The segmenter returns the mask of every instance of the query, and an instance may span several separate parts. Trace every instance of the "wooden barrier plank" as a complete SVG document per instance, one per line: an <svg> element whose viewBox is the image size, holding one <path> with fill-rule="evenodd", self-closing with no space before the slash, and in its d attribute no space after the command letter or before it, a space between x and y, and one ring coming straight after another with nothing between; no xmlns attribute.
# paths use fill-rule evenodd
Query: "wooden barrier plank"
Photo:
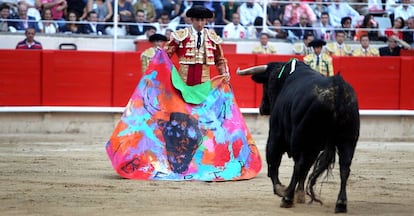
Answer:
<svg viewBox="0 0 414 216"><path fill-rule="evenodd" d="M141 52L115 52L113 56L114 61L113 68L113 99L112 106L126 106L130 97L142 76L142 66L140 58Z"/></svg>
<svg viewBox="0 0 414 216"><path fill-rule="evenodd" d="M401 57L401 66L400 70L401 74L400 85L401 90L400 93L400 109L407 109L414 110L414 61L414 57Z"/></svg>
<svg viewBox="0 0 414 216"><path fill-rule="evenodd" d="M256 107L256 97L261 97L261 91L257 92L255 83L251 80L250 76L239 76L236 72L237 68L241 68L241 69L257 65L256 64L256 55L248 54L227 54L226 57L229 61L228 60L228 65L231 78L230 82L237 102L240 107L248 108L252 108Z"/></svg>
<svg viewBox="0 0 414 216"><path fill-rule="evenodd" d="M45 50L43 53L43 89L42 93L43 97L43 105L55 105L64 106L68 105L77 106L112 106L112 64L113 66L112 52L71 51L57 51Z"/></svg>
<svg viewBox="0 0 414 216"><path fill-rule="evenodd" d="M343 76L354 88L357 94L360 108L363 109L399 109L400 81L400 57L383 57L379 58L375 57L334 57L333 62L335 71L340 72Z"/></svg>
<svg viewBox="0 0 414 216"><path fill-rule="evenodd" d="M0 74L0 105L5 106L36 106L41 105L41 71L42 67L40 63L41 61L41 51L37 50L0 50L0 63L1 67Z"/></svg>

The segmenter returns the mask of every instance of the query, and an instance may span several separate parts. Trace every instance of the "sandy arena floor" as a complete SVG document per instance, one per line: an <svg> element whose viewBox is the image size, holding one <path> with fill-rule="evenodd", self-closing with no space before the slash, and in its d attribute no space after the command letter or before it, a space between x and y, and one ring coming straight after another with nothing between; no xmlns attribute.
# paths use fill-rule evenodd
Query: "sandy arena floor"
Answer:
<svg viewBox="0 0 414 216"><path fill-rule="evenodd" d="M279 208L280 198L273 195L270 180L266 177L265 162L261 173L254 179L245 181L213 183L199 182L182 182L142 181L122 179L114 172L106 155L105 144L110 134L106 137L89 136L80 134L51 134L47 135L19 134L6 135L2 134L0 138L0 215L175 215L296 215L333 215L335 202L339 187L339 177L336 166L332 177L325 179L323 184L318 184L316 189L324 202L323 206L316 204L298 204L292 209ZM394 143L360 142L353 162L351 175L348 184L348 215L414 215L414 143ZM281 169L281 177L284 184L288 184L292 164L289 158L284 158ZM264 157L265 136L254 136L261 152Z"/></svg>

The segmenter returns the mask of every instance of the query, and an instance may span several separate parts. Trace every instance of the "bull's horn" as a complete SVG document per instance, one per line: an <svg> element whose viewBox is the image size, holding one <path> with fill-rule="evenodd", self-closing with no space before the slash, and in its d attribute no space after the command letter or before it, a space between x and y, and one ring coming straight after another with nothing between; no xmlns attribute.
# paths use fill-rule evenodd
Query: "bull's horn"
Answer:
<svg viewBox="0 0 414 216"><path fill-rule="evenodd" d="M241 68L237 68L237 74L240 75L249 75L253 74L264 73L266 71L267 67L267 65L258 65L260 66L255 66L251 67L241 70L239 69Z"/></svg>

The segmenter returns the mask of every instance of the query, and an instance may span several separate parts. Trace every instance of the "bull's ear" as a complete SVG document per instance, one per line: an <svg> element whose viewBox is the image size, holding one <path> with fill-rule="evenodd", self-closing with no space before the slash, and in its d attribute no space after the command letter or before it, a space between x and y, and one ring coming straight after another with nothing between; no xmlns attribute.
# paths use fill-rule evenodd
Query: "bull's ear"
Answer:
<svg viewBox="0 0 414 216"><path fill-rule="evenodd" d="M254 82L259 83L267 83L268 79L269 76L267 71L264 73L251 75L253 76L251 77Z"/></svg>

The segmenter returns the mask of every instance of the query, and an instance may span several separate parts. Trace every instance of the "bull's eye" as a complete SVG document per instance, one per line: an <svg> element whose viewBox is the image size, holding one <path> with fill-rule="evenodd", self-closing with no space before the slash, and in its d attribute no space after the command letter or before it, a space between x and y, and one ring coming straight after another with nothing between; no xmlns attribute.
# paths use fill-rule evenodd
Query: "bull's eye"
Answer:
<svg viewBox="0 0 414 216"><path fill-rule="evenodd" d="M175 120L171 121L171 123L172 126L177 126L178 124L179 123Z"/></svg>

